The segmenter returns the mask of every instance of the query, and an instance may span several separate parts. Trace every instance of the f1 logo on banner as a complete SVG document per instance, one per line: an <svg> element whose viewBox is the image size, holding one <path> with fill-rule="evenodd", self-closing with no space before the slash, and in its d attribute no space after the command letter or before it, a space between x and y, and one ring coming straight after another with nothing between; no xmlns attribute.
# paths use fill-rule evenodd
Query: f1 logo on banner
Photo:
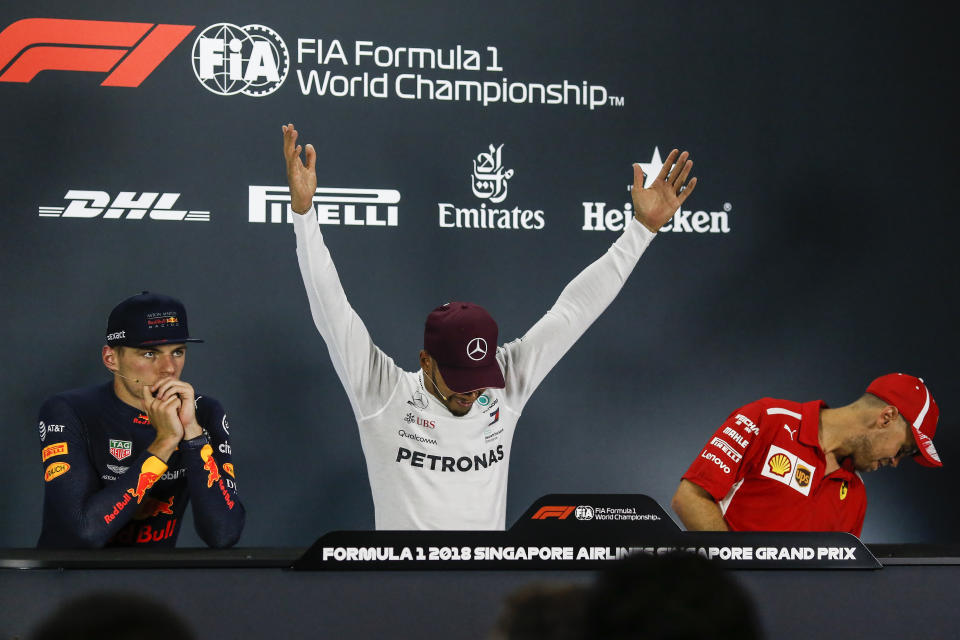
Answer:
<svg viewBox="0 0 960 640"><path fill-rule="evenodd" d="M30 83L41 70L58 70L98 72L111 72L100 86L138 87L180 43L193 30L195 26L144 23L40 18L18 20L0 32L0 81Z"/></svg>

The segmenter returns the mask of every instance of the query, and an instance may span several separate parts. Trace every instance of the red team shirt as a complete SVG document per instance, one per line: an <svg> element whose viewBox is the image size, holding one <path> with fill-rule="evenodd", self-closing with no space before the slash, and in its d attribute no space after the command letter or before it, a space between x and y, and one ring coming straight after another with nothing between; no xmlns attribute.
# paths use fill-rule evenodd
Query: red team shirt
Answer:
<svg viewBox="0 0 960 640"><path fill-rule="evenodd" d="M734 411L715 433L683 477L705 489L717 502L730 529L738 531L844 531L860 536L866 508L866 493L861 477L852 469L852 459L845 459L839 469L824 477L826 461L818 440L819 412L828 405L819 400L805 403L768 398L763 398Z"/></svg>

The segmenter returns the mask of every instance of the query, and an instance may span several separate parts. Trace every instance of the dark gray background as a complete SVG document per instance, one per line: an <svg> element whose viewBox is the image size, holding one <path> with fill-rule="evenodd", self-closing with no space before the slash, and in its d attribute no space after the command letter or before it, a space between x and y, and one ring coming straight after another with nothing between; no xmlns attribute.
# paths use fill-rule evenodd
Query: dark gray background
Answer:
<svg viewBox="0 0 960 640"><path fill-rule="evenodd" d="M666 506L685 468L729 411L760 396L847 403L876 375L900 370L926 378L943 411L936 441L947 467L932 471L912 464L866 477L871 499L863 535L867 542L938 542L956 540L957 514L944 499L957 476L955 299L954 126L952 31L924 4L743 3L551 2L524 3L246 2L101 3L95 8L63 2L18 3L0 8L0 28L26 17L74 18L197 25L193 33L137 88L102 87L103 73L43 72L30 84L0 83L3 209L6 228L0 239L6 346L0 400L6 422L0 443L0 546L33 546L39 530L42 492L35 413L45 396L108 378L98 357L107 313L120 299L146 288L179 296L189 308L192 332L208 341L192 348L184 378L228 408L238 483L249 516L242 546L306 546L326 530L372 528L372 503L350 407L311 321L288 225L248 223L248 185L284 185L280 125L291 120L320 150L320 185L400 190L398 228L328 227L324 230L350 300L380 346L406 368L415 368L425 313L447 299L471 299L498 317L503 341L519 336L550 306L566 282L615 240L615 232L583 232L583 201L623 206L632 161L649 162L653 147L691 149L700 183L687 208L714 211L730 202L730 234L661 234L614 303L554 370L528 405L514 441L507 520L509 524L539 495L554 492L646 492ZM524 82L590 81L626 98L623 108L432 102L303 96L293 74L275 94L261 98L217 96L201 87L192 70L189 51L200 30L219 22L267 25L283 36L295 62L297 37L371 41L391 46L498 48L504 73L423 72L434 78L505 77ZM504 165L516 171L505 205L545 210L547 225L541 232L440 229L436 203L479 206L469 187L472 159L490 144L504 144ZM208 223L40 218L37 206L64 206L67 189L181 192L178 207L211 211ZM188 526L180 545L200 544Z"/></svg>

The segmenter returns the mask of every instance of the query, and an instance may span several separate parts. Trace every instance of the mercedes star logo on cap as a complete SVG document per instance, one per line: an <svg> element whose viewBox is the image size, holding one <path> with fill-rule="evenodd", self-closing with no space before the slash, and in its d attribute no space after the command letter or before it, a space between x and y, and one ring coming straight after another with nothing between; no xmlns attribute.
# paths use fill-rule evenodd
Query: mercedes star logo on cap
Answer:
<svg viewBox="0 0 960 640"><path fill-rule="evenodd" d="M473 339L468 343L467 350L467 354L470 359L475 361L479 361L486 357L487 353L487 344L484 338L477 337Z"/></svg>

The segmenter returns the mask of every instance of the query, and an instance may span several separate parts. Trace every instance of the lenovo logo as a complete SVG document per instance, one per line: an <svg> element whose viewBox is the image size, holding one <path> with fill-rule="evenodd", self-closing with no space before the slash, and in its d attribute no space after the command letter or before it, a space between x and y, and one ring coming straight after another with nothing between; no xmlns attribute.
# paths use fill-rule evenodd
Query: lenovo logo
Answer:
<svg viewBox="0 0 960 640"><path fill-rule="evenodd" d="M138 87L195 27L191 25L176 25L144 23L40 18L18 20L0 33L0 81L30 83L40 71L51 70L110 72L101 86Z"/></svg>

